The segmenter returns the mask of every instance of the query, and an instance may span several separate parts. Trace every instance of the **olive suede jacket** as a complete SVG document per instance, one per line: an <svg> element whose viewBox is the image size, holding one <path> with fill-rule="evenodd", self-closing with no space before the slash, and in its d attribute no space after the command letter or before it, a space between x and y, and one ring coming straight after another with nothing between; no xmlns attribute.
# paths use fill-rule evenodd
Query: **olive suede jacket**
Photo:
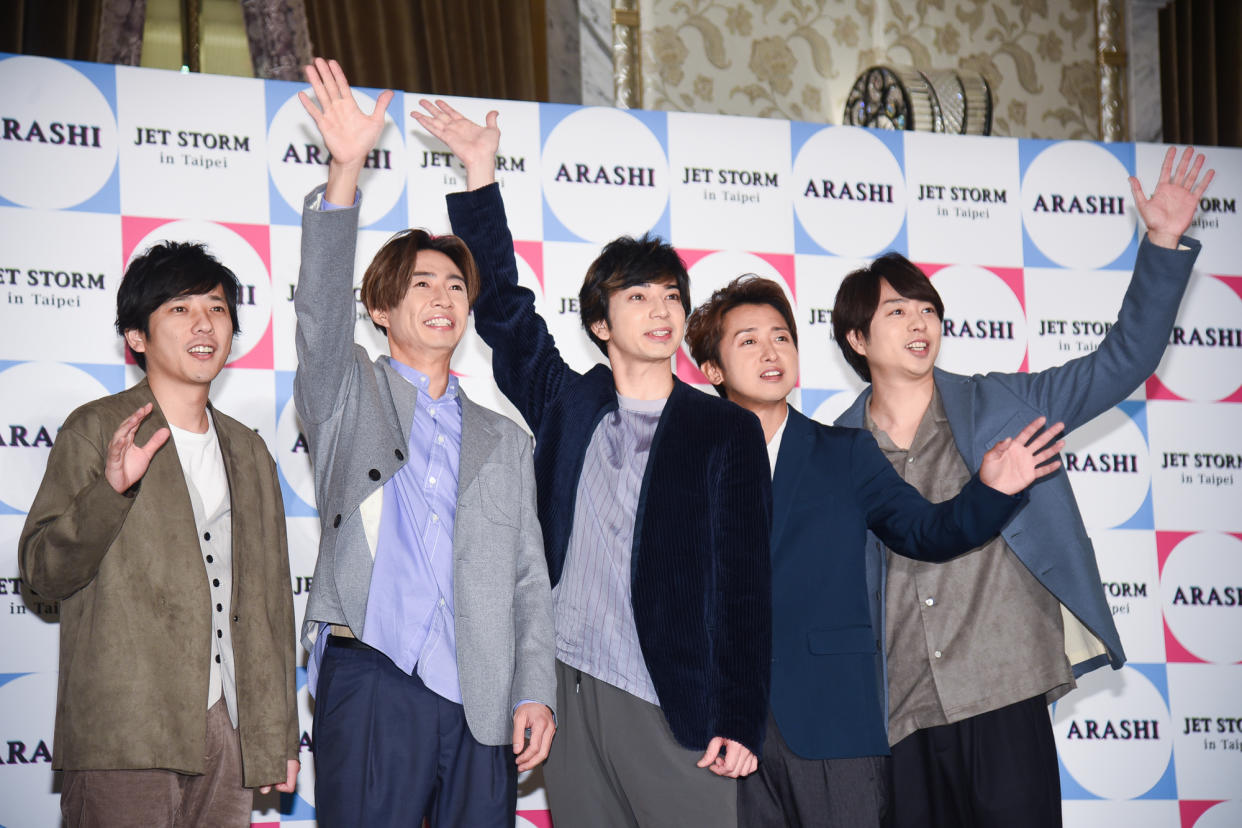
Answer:
<svg viewBox="0 0 1242 828"><path fill-rule="evenodd" d="M108 443L121 421L154 398L145 379L127 391L83 405L68 417L53 446L44 478L29 512L18 547L22 578L39 596L60 601L60 663L53 761L55 769L162 769L191 774L203 773L212 604L188 489L172 439L159 449L132 497L117 493L102 475ZM232 513L232 632L245 786L252 787L284 781L288 759L298 757L299 727L296 701L293 614L283 504L275 465L261 438L244 425L212 409L227 476ZM157 405L139 428L136 440L140 446L168 422Z"/></svg>
<svg viewBox="0 0 1242 828"><path fill-rule="evenodd" d="M672 734L684 747L701 751L714 736L730 737L759 754L766 722L771 650L771 605L769 547L771 516L770 468L759 421L748 411L677 381L657 425L637 504L631 565L632 605L641 650ZM535 307L533 293L518 285L514 248L498 186L448 196L452 230L466 242L477 261L482 285L474 310L476 330L492 348L495 381L536 434L534 458L539 514L551 584L558 584L568 550L579 478L591 436L602 417L619 407L612 372L601 364L581 375L565 364Z"/></svg>

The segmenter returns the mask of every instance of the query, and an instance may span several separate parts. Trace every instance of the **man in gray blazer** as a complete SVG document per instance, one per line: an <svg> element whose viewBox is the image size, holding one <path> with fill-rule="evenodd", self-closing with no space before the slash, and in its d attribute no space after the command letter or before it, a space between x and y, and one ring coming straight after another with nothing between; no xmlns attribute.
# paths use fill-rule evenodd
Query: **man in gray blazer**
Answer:
<svg viewBox="0 0 1242 828"><path fill-rule="evenodd" d="M1030 488L1030 498L995 540L938 567L888 554L884 601L894 826L899 827L1044 828L1061 824L1059 773L1047 705L1073 688L1075 677L1109 663L1118 669L1126 658L1103 591L1094 553L1065 472L1058 471ZM1093 353L1042 372L959 376L935 368L944 305L924 273L899 254L888 254L842 281L833 310L834 336L852 368L871 384L836 424L869 429L901 477L936 502L956 495L991 444L1040 415L1063 422L1067 433L1123 400L1155 370L1165 349L1200 243L1184 236L1213 173L1197 181L1204 159L1187 149L1174 173L1175 150L1168 150L1154 195L1145 198L1137 178L1130 178L1135 204L1147 229L1117 321Z"/></svg>
<svg viewBox="0 0 1242 828"><path fill-rule="evenodd" d="M328 182L308 195L303 213L302 264L296 296L298 368L294 396L311 448L322 537L302 638L312 653L308 677L315 695L316 802L319 825L406 825L428 817L432 826L498 826L514 824L517 770L527 770L545 759L554 733L553 624L549 585L536 512L531 440L516 424L468 400L448 370L478 287L477 270L464 242L415 230L399 233L380 250L364 275L361 298L374 324L386 334L391 355L372 362L353 340L355 314L352 276L358 216L356 185L365 159L381 133L391 92L383 93L370 117L360 112L339 65L320 60L305 70L317 100L299 94L331 153Z"/></svg>

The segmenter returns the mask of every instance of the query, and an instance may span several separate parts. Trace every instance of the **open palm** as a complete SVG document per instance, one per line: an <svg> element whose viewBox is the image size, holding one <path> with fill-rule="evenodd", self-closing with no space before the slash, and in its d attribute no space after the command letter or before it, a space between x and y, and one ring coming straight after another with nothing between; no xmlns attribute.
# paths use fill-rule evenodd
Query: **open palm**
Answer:
<svg viewBox="0 0 1242 828"><path fill-rule="evenodd" d="M304 92L298 92L299 99L315 123L334 162L347 166L361 166L376 143L385 126L385 111L393 96L391 91L382 92L371 115L364 114L353 97L345 74L337 62L317 58L313 65L305 66L305 73L315 95L314 101Z"/></svg>
<svg viewBox="0 0 1242 828"><path fill-rule="evenodd" d="M1209 170L1200 181L1196 181L1206 158L1201 154L1195 157L1193 148L1186 147L1175 172L1173 166L1176 155L1176 148L1171 147L1164 158L1158 182L1151 196L1147 198L1137 177L1131 177L1130 182L1135 203L1153 243L1168 247L1175 247L1183 234L1189 226L1198 207L1199 201L1214 176L1214 170Z"/></svg>

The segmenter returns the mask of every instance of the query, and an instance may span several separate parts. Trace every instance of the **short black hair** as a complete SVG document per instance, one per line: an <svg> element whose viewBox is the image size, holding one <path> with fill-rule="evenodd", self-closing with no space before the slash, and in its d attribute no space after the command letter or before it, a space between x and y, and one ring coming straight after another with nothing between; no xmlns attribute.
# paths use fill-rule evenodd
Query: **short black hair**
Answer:
<svg viewBox="0 0 1242 828"><path fill-rule="evenodd" d="M944 303L928 277L921 269L899 253L889 252L879 257L868 267L854 271L845 277L837 292L832 313L832 327L833 335L847 362L864 381L871 382L870 368L866 358L854 350L846 338L851 331L858 331L865 339L869 339L871 322L879 305L880 280L887 281L898 294L907 299L927 302L933 306L939 319L944 320Z"/></svg>
<svg viewBox="0 0 1242 828"><path fill-rule="evenodd" d="M123 277L117 293L116 331L123 337L128 330L141 330L144 336L149 336L149 319L152 313L171 298L205 294L220 286L228 305L234 336L240 333L237 306L240 284L235 274L210 254L203 243L165 241L154 245L132 260ZM129 349L139 367L146 371L145 354Z"/></svg>
<svg viewBox="0 0 1242 828"><path fill-rule="evenodd" d="M686 316L690 314L689 276L684 263L675 248L658 237L645 235L640 238L620 237L607 244L589 267L579 294L579 309L581 323L592 341L607 355L606 342L595 335L590 326L600 321L608 322L607 310L610 297L618 291L642 284L674 284L680 293L680 299Z"/></svg>

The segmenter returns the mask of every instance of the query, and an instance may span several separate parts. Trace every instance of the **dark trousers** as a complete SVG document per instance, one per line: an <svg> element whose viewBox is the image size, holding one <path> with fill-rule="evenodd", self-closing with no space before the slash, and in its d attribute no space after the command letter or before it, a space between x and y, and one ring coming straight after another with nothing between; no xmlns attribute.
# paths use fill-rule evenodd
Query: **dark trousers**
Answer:
<svg viewBox="0 0 1242 828"><path fill-rule="evenodd" d="M425 816L432 828L514 826L516 803L516 768L510 746L485 746L474 739L467 726L462 706L430 692L418 677L406 675L381 653L354 640L331 637L321 664L314 722L315 790L318 824L324 828L419 826Z"/></svg>
<svg viewBox="0 0 1242 828"><path fill-rule="evenodd" d="M889 821L890 760L888 756L871 756L823 759L807 759L796 754L787 745L771 712L769 712L763 755L757 772L738 781L738 828L887 828Z"/></svg>
<svg viewBox="0 0 1242 828"><path fill-rule="evenodd" d="M1048 828L1062 825L1059 777L1055 743L1047 706L1042 695L948 725L922 729L911 734L892 747L893 775L894 828Z"/></svg>
<svg viewBox="0 0 1242 828"><path fill-rule="evenodd" d="M554 828L732 828L736 823L736 781L695 766L704 751L686 749L676 742L659 707L557 661L556 665L558 730L544 770L548 801Z"/></svg>

